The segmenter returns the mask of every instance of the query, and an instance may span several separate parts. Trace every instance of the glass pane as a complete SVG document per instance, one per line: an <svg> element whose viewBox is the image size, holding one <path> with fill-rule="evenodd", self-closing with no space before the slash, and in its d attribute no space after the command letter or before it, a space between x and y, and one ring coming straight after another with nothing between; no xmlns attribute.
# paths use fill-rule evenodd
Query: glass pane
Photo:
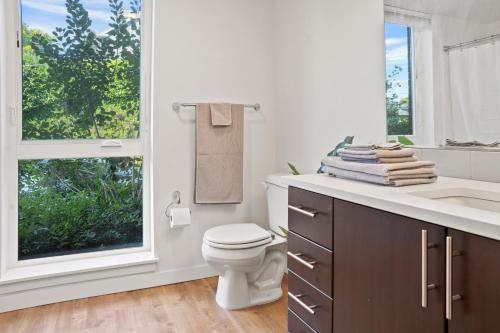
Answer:
<svg viewBox="0 0 500 333"><path fill-rule="evenodd" d="M142 246L143 234L142 205L142 158L123 157L125 158L95 158L48 160L33 160L19 161L19 215L18 219L19 243L18 256L20 260L122 248Z"/></svg>
<svg viewBox="0 0 500 333"><path fill-rule="evenodd" d="M132 0L126 4L119 0L100 1L90 0L21 0L22 26L22 95L23 107L22 136L24 140L127 138L135 138L139 137L140 119L140 57L141 53L140 32L140 0Z"/></svg>
<svg viewBox="0 0 500 333"><path fill-rule="evenodd" d="M385 23L385 30L386 58L386 91L388 135L413 135L412 82L411 29L408 27L389 23Z"/></svg>

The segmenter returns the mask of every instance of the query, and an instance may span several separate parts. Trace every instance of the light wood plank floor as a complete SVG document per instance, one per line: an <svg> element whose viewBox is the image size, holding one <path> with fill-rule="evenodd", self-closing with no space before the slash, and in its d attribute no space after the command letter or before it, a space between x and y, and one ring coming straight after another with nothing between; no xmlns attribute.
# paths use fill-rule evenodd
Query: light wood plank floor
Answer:
<svg viewBox="0 0 500 333"><path fill-rule="evenodd" d="M201 333L206 332L227 333L283 333L287 331L287 301L286 297L275 303L237 311L225 311L216 305L214 297L217 285L217 278L210 278L201 280L142 290L84 299L0 314L0 333L7 333L120 333L124 332L157 333ZM286 279L283 284L284 296L287 291Z"/></svg>

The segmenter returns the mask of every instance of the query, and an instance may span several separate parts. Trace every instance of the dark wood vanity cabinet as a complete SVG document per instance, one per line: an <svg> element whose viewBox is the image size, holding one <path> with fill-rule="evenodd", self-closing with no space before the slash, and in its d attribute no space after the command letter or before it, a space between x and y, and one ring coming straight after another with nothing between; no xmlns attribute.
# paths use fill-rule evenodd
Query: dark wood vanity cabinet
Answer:
<svg viewBox="0 0 500 333"><path fill-rule="evenodd" d="M330 333L333 329L333 251L333 198L296 188L289 188L289 218L288 267L289 291L288 295L289 321L288 332L293 333L309 332L324 333Z"/></svg>
<svg viewBox="0 0 500 333"><path fill-rule="evenodd" d="M443 333L445 328L444 311L444 292L443 288L444 270L439 268L444 264L445 228L414 220L382 211L335 199L334 210L334 253L335 259L334 302L334 331L346 333L354 332L387 333ZM426 283L422 276L422 241L423 235L422 230L427 232L427 273L427 285L436 285L434 289L426 290L427 308L422 308L422 283Z"/></svg>
<svg viewBox="0 0 500 333"><path fill-rule="evenodd" d="M500 332L500 242L391 213L291 187L289 193L289 323L289 333L315 332L358 333L486 333Z"/></svg>
<svg viewBox="0 0 500 333"><path fill-rule="evenodd" d="M481 333L500 332L500 242L490 239L455 230L449 229L448 234L451 240L452 262L452 283L451 293L452 299L451 318L448 322L448 333Z"/></svg>

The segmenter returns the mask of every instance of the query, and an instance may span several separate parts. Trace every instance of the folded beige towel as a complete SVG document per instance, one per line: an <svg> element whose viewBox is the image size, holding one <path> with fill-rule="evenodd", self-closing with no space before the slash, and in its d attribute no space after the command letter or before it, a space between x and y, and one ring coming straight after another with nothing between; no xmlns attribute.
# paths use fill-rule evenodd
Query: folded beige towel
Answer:
<svg viewBox="0 0 500 333"><path fill-rule="evenodd" d="M198 104L196 108L196 167L195 190L195 203L202 204L231 203L241 203L243 200L243 148L244 126L244 110L243 105L232 105L232 124L229 126L212 126L211 121L210 107L209 104Z"/></svg>
<svg viewBox="0 0 500 333"><path fill-rule="evenodd" d="M232 117L231 104L227 103L211 103L210 105L211 121L213 126L228 126L232 124Z"/></svg>
<svg viewBox="0 0 500 333"><path fill-rule="evenodd" d="M412 157L391 158L379 158L378 163L383 163L381 164L388 163L397 163L414 162L418 161L418 158L414 156L410 156Z"/></svg>
<svg viewBox="0 0 500 333"><path fill-rule="evenodd" d="M351 162L344 161L340 158L328 157L323 159L323 163L328 166L340 169L365 173L374 175L383 176L388 176L392 174L398 174L403 170L408 170L415 171L415 169L428 168L432 168L435 166L435 162L428 161L406 162L402 163L380 164L367 163ZM421 173L419 169L417 173Z"/></svg>
<svg viewBox="0 0 500 333"><path fill-rule="evenodd" d="M402 176L416 176L424 174L424 175L435 174L434 168L432 167L421 167L419 168L407 169L393 170L389 172L387 176L389 177Z"/></svg>
<svg viewBox="0 0 500 333"><path fill-rule="evenodd" d="M382 144L374 145L374 149L381 150L399 150L403 148L403 145L400 143L384 143L386 144Z"/></svg>

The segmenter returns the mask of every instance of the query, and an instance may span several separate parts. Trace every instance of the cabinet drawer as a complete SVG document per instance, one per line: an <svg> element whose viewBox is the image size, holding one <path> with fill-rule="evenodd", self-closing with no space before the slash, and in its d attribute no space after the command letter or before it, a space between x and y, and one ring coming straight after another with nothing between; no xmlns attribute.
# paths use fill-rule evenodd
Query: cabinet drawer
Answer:
<svg viewBox="0 0 500 333"><path fill-rule="evenodd" d="M316 333L306 324L296 315L291 311L289 309L288 314L288 332L291 333Z"/></svg>
<svg viewBox="0 0 500 333"><path fill-rule="evenodd" d="M333 252L314 243L292 232L288 233L288 265L289 269L311 284L322 291L326 294L332 297L333 279L332 280L333 266Z"/></svg>
<svg viewBox="0 0 500 333"><path fill-rule="evenodd" d="M329 249L332 249L333 229L333 198L301 189L289 187L289 229L294 232L319 244Z"/></svg>
<svg viewBox="0 0 500 333"><path fill-rule="evenodd" d="M332 300L310 285L295 274L290 271L288 276L289 284L288 307L318 333L331 333L333 324Z"/></svg>

